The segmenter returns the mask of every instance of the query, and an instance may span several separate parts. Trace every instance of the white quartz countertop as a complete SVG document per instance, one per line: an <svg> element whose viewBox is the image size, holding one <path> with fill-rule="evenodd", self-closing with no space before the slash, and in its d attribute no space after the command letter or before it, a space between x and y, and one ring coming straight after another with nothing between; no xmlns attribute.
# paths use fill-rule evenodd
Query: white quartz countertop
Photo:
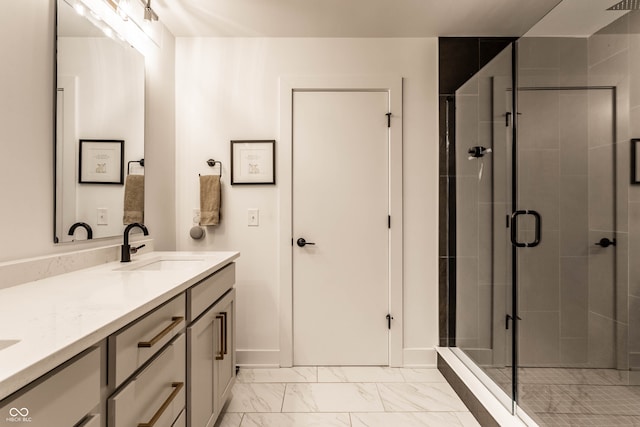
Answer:
<svg viewBox="0 0 640 427"><path fill-rule="evenodd" d="M158 306L239 257L239 252L153 252L132 257L131 263L114 262L15 286L0 290L0 400L34 380ZM155 261L168 259L189 261L157 270L148 269L138 270L134 268L151 264ZM11 340L20 340L14 344L6 346Z"/></svg>

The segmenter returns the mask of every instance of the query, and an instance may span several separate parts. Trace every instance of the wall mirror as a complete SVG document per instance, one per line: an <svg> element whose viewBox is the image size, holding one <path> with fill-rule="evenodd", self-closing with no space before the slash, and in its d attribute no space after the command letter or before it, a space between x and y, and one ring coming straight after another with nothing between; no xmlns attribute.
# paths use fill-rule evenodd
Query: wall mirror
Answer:
<svg viewBox="0 0 640 427"><path fill-rule="evenodd" d="M124 183L128 174L144 175L144 141L144 56L134 48L123 42L111 31L98 29L99 20L79 3L68 3L64 0L57 0L57 42L56 68L57 92L56 101L54 242L59 243L118 236L123 229Z"/></svg>

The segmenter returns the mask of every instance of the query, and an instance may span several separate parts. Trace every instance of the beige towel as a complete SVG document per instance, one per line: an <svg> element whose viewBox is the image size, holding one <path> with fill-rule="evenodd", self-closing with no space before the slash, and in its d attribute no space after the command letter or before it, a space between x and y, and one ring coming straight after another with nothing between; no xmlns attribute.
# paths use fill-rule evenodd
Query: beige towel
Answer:
<svg viewBox="0 0 640 427"><path fill-rule="evenodd" d="M200 225L203 226L218 225L220 221L221 191L220 176L216 175L200 175Z"/></svg>
<svg viewBox="0 0 640 427"><path fill-rule="evenodd" d="M139 223L144 223L144 175L127 175L125 183L124 200L124 207L123 224L125 225L138 222Z"/></svg>

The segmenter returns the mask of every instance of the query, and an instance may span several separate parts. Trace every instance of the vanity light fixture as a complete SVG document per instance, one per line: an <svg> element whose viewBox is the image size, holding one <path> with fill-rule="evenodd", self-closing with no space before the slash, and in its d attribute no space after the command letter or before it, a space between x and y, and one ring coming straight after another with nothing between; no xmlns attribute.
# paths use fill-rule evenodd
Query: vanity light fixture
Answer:
<svg viewBox="0 0 640 427"><path fill-rule="evenodd" d="M78 3L77 3L73 6L74 8L74 9L78 15L83 16L85 15L85 8L82 4Z"/></svg>
<svg viewBox="0 0 640 427"><path fill-rule="evenodd" d="M150 5L151 1L152 0L147 0L146 3L144 10L144 19L148 21L157 21L158 19L158 15L153 10Z"/></svg>
<svg viewBox="0 0 640 427"><path fill-rule="evenodd" d="M158 20L158 15L150 8L150 0L63 0L75 9L78 14L82 15L105 33L109 37L115 40L123 41L127 44L135 47L143 53L152 49L152 43L159 47L155 26L151 23Z"/></svg>
<svg viewBox="0 0 640 427"><path fill-rule="evenodd" d="M116 12L122 19L126 21L129 19L130 11L130 7L129 0L120 0L117 5Z"/></svg>

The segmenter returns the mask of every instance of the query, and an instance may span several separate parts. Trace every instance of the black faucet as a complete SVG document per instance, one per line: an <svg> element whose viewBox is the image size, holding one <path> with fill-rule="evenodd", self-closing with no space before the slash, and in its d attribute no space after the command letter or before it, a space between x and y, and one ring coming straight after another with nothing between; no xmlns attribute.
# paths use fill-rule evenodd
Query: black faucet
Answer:
<svg viewBox="0 0 640 427"><path fill-rule="evenodd" d="M91 240L93 237L92 228L87 223L81 222L75 222L70 228L68 232L68 236L73 236L75 232L75 230L79 227L81 227L85 229L87 233L87 240Z"/></svg>
<svg viewBox="0 0 640 427"><path fill-rule="evenodd" d="M123 244L121 247L121 262L131 262L131 254L137 252L137 250L145 246L144 244L140 246L132 248L129 244L129 235L130 231L134 228L140 228L145 236L149 234L148 230L144 224L138 223L134 223L127 225L124 231L124 237Z"/></svg>

